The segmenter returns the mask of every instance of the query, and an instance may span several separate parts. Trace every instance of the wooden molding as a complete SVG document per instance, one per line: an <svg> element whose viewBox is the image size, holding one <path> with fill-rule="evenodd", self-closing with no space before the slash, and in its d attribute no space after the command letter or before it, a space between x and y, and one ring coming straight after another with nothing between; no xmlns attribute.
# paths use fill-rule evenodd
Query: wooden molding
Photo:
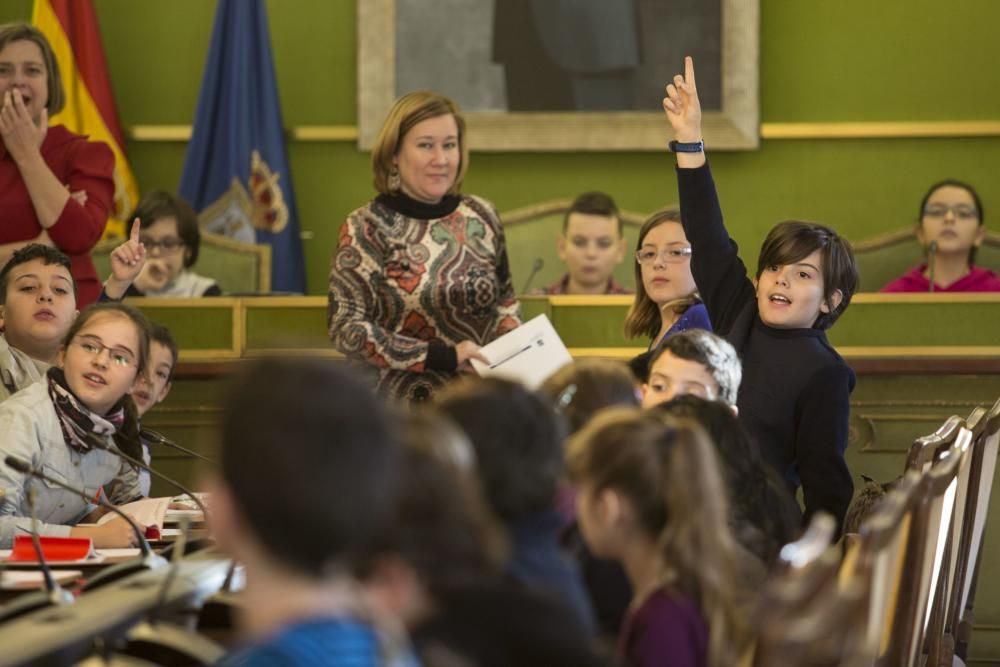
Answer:
<svg viewBox="0 0 1000 667"><path fill-rule="evenodd" d="M765 140L818 140L841 139L982 137L1000 137L1000 121L911 121L849 122L766 122L760 124L760 137ZM359 136L359 127L352 125L305 125L286 128L286 136L291 140L303 142L356 142ZM126 136L133 141L158 142L185 142L190 140L192 132L191 125L134 125L127 129Z"/></svg>
<svg viewBox="0 0 1000 667"><path fill-rule="evenodd" d="M861 139L951 137L983 137L1000 136L1000 121L990 120L986 121L896 121L874 122L820 122L762 123L760 129L761 139Z"/></svg>

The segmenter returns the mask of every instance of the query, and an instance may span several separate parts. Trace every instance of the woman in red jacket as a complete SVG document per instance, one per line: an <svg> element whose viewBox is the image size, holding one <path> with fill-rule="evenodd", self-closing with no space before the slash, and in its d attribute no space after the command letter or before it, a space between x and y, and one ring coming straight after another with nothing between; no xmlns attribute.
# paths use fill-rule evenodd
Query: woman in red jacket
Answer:
<svg viewBox="0 0 1000 667"><path fill-rule="evenodd" d="M51 47L43 34L28 24L0 25L0 224L0 267L15 250L31 241L52 245L69 255L78 292L77 304L81 308L97 300L102 288L89 253L103 233L112 204L115 187L113 178L114 156L107 144L87 141L86 137L74 134L61 125L48 126L48 118L63 109L65 99L59 69Z"/></svg>

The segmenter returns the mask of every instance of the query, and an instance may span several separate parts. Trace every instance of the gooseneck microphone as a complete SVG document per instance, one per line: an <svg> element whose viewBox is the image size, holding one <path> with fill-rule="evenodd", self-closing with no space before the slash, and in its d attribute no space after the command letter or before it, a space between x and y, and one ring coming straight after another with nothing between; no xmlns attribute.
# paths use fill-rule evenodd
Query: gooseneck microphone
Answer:
<svg viewBox="0 0 1000 667"><path fill-rule="evenodd" d="M61 606L69 604L75 601L75 597L56 582L46 560L40 541L33 489L29 488L26 491L26 499L29 509L31 521L31 539L38 559L39 567L43 574L44 590L39 591L18 597L15 601L0 607L0 622L4 622L35 610L51 606Z"/></svg>
<svg viewBox="0 0 1000 667"><path fill-rule="evenodd" d="M928 247L928 273L929 283L928 292L935 292L935 271L936 255L938 248L938 244L936 240L935 241L931 241Z"/></svg>
<svg viewBox="0 0 1000 667"><path fill-rule="evenodd" d="M169 484L191 498L203 515L203 519L207 521L208 517L208 512L205 506L192 491L175 480L152 468L143 462L121 451L121 449L114 445L110 445L104 442L99 442L95 439L94 444L100 449L116 455L132 465L145 471Z"/></svg>
<svg viewBox="0 0 1000 667"><path fill-rule="evenodd" d="M61 488L82 498L87 502L91 502L91 496L83 491L61 480L48 475L38 470L22 459L12 456L6 456L4 461L8 466L22 473L39 479L47 483ZM100 493L97 498L99 504L113 512L125 520L131 527L137 539L143 558L151 563L162 564L162 560L154 554L143 532L135 521L115 505L110 502Z"/></svg>
<svg viewBox="0 0 1000 667"><path fill-rule="evenodd" d="M544 260L541 258L536 258L533 263L531 272L524 284L521 294L527 294L532 283L537 274L544 266Z"/></svg>
<svg viewBox="0 0 1000 667"><path fill-rule="evenodd" d="M151 429L143 428L140 431L140 436L144 439L153 443L163 445L204 461L214 466L218 466L217 462L210 458L183 446L167 438L160 433Z"/></svg>

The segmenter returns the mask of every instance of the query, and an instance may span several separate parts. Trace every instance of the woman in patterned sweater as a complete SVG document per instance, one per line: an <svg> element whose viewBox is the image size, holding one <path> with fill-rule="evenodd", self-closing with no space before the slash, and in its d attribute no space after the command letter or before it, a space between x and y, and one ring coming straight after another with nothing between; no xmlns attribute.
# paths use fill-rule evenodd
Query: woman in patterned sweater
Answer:
<svg viewBox="0 0 1000 667"><path fill-rule="evenodd" d="M377 198L350 214L342 227L330 274L328 320L329 334L340 351L377 372L379 393L408 401L423 401L475 358L485 361L479 347L520 324L518 303L512 286L503 232L495 208L482 198L458 193L469 162L464 119L451 99L425 90L403 95L391 109L374 145L372 161Z"/></svg>

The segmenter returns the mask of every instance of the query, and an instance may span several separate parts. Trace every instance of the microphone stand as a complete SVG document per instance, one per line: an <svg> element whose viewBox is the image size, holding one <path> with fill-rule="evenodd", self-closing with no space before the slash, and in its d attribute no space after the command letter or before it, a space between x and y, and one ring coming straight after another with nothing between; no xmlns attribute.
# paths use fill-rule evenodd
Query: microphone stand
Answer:
<svg viewBox="0 0 1000 667"><path fill-rule="evenodd" d="M115 445L110 445L102 441L98 442L95 438L94 444L100 449L116 455L132 465L145 471L169 484L180 491L191 499L203 514L203 519L207 521L208 515L207 507L202 503L193 492L175 480L152 468L141 461L123 452Z"/></svg>
<svg viewBox="0 0 1000 667"><path fill-rule="evenodd" d="M527 294L529 288L538 272L544 267L544 260L541 258L536 258L533 263L531 272L526 280L523 288L521 294Z"/></svg>
<svg viewBox="0 0 1000 667"><path fill-rule="evenodd" d="M928 269L929 285L928 292L935 292L935 271L936 255L938 247L937 241L931 241L928 247Z"/></svg>
<svg viewBox="0 0 1000 667"><path fill-rule="evenodd" d="M184 447L169 439L160 433L151 429L142 428L140 431L140 436L154 443L166 446L172 448L190 456L200 459L214 466L218 466L217 462L210 458L188 448Z"/></svg>
<svg viewBox="0 0 1000 667"><path fill-rule="evenodd" d="M39 536L34 490L29 486L26 490L26 501L28 505L31 521L31 538L43 576L44 590L20 597L15 601L0 608L0 623L47 606L61 606L73 603L76 599L70 592L60 586L53 577L43 552Z"/></svg>
<svg viewBox="0 0 1000 667"><path fill-rule="evenodd" d="M109 502L101 493L98 497L98 503L118 515L130 525L137 539L142 557L136 561L127 561L105 569L86 583L82 590L86 591L142 569L155 569L165 564L165 560L153 552L143 532L135 521L115 505ZM59 487L82 498L89 503L91 499L89 495L63 481L50 476L32 467L28 462L13 456L7 456L4 460L6 465L20 472Z"/></svg>

